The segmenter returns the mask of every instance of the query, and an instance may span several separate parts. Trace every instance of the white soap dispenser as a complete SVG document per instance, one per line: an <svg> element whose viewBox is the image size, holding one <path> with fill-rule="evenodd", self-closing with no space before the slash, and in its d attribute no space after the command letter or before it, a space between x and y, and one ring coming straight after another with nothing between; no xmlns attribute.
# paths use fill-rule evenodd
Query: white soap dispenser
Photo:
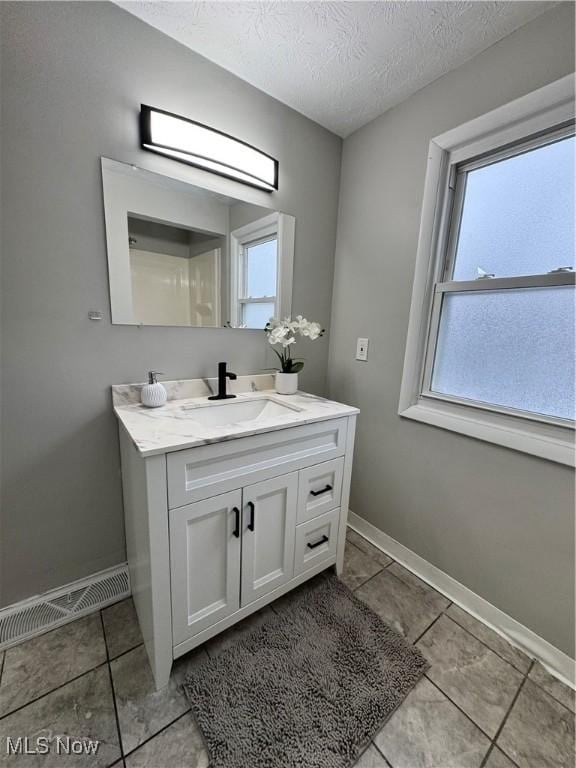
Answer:
<svg viewBox="0 0 576 768"><path fill-rule="evenodd" d="M154 408L162 406L167 402L167 392L164 386L157 381L157 376L163 373L156 371L150 371L148 374L149 383L141 388L141 402L146 407Z"/></svg>

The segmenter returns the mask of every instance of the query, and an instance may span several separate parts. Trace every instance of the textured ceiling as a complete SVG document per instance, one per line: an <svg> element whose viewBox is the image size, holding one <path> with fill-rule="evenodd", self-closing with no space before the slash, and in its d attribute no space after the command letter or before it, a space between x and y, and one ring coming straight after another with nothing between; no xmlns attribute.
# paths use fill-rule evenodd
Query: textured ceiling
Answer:
<svg viewBox="0 0 576 768"><path fill-rule="evenodd" d="M341 136L347 135L443 74L452 70L557 3L515 0L511 2L455 2L378 0L374 2L354 1L256 0L177 2L139 2L119 0L117 4L151 25Z"/></svg>

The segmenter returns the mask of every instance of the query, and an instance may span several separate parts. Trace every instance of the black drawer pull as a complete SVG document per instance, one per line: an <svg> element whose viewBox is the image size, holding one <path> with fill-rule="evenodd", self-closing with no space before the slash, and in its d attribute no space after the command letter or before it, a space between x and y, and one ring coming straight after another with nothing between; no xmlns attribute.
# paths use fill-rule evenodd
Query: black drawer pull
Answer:
<svg viewBox="0 0 576 768"><path fill-rule="evenodd" d="M329 484L327 484L324 488L316 491L312 490L311 489L310 494L313 496L317 496L332 490L333 487Z"/></svg>
<svg viewBox="0 0 576 768"><path fill-rule="evenodd" d="M255 505L252 501L248 501L247 505L250 511L250 520L247 527L249 531L255 531Z"/></svg>
<svg viewBox="0 0 576 768"><path fill-rule="evenodd" d="M321 539L313 544L311 543L307 543L307 547L311 549L313 549L329 541L329 537L325 535L321 538Z"/></svg>
<svg viewBox="0 0 576 768"><path fill-rule="evenodd" d="M235 514L235 527L233 531L233 535L237 538L241 537L240 536L240 511L238 507L233 507L232 510Z"/></svg>

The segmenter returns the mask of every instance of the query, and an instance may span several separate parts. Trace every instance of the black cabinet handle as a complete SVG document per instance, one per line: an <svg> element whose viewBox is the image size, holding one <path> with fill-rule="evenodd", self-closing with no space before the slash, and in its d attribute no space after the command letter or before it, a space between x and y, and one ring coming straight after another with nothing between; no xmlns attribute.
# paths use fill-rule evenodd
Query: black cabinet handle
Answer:
<svg viewBox="0 0 576 768"><path fill-rule="evenodd" d="M307 546L308 548L313 549L329 541L329 537L325 535L321 538L321 539L313 544L308 542Z"/></svg>
<svg viewBox="0 0 576 768"><path fill-rule="evenodd" d="M332 486L328 483L324 488L316 491L312 490L311 489L310 494L313 496L317 496L332 490Z"/></svg>
<svg viewBox="0 0 576 768"><path fill-rule="evenodd" d="M233 507L232 510L235 514L235 527L233 531L233 535L237 538L241 537L240 536L240 511L238 507Z"/></svg>
<svg viewBox="0 0 576 768"><path fill-rule="evenodd" d="M250 519L247 527L249 531L255 531L255 505L252 501L248 501L247 505L250 511Z"/></svg>

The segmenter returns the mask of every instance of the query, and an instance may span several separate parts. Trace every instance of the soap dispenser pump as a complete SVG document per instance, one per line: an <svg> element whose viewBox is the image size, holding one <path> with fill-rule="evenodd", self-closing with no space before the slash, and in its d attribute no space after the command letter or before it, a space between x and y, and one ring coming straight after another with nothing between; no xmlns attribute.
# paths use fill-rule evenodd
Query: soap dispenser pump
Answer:
<svg viewBox="0 0 576 768"><path fill-rule="evenodd" d="M148 384L142 387L141 394L141 401L144 406L152 408L163 406L167 400L167 392L164 386L157 381L157 376L163 373L156 371L150 371L148 374Z"/></svg>

